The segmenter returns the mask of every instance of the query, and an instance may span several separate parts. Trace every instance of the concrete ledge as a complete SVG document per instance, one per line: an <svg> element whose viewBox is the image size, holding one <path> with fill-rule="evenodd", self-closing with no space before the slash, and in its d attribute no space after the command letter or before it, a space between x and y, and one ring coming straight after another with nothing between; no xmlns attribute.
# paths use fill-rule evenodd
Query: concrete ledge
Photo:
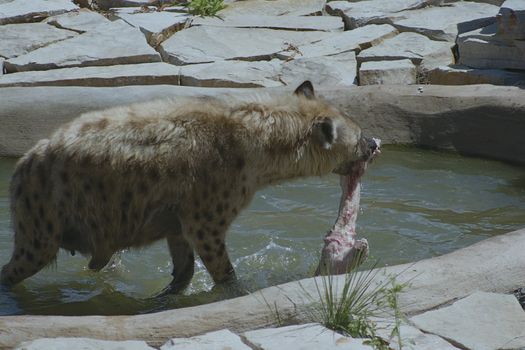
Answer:
<svg viewBox="0 0 525 350"><path fill-rule="evenodd" d="M276 324L277 318L268 305L278 307L281 318L299 322L307 320L303 309L309 302L305 295L305 290L316 296L314 277L302 280L264 289L250 295L211 304L144 315L128 316L85 316L81 317L49 316L12 316L0 317L0 348L11 348L23 341L45 337L87 337L111 340L137 339L147 341L150 345L157 346L174 337L186 337L226 328L237 333ZM378 280L399 274L397 281L401 282L410 281L411 285L400 297L401 310L411 315L416 314L451 302L468 295L474 291L508 293L525 284L525 228L517 231L488 239L468 247L446 255L409 264L388 267L377 275ZM340 281L335 283L342 285L343 276L339 276Z"/></svg>
<svg viewBox="0 0 525 350"><path fill-rule="evenodd" d="M457 150L462 154L476 155L525 164L525 144L522 139L525 128L525 90L515 87L484 85L457 86L415 85L400 85L384 86L378 85L332 90L320 90L318 93L354 117L368 134L382 138L385 143L401 143ZM235 89L195 88L164 85L151 86L99 87L26 87L0 88L0 156L20 156L40 139L46 137L61 124L91 110L172 96L233 94L240 97L255 93L282 93L283 88L261 89Z"/></svg>

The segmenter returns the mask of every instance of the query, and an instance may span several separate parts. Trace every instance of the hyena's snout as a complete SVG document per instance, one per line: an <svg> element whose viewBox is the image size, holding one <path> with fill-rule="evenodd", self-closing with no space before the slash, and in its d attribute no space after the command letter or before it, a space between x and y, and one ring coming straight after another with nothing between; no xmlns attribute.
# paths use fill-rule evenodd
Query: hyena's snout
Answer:
<svg viewBox="0 0 525 350"><path fill-rule="evenodd" d="M377 138L371 138L363 136L360 143L361 143L361 148L362 152L363 160L367 161L371 160L381 152L380 148L381 146L381 140Z"/></svg>

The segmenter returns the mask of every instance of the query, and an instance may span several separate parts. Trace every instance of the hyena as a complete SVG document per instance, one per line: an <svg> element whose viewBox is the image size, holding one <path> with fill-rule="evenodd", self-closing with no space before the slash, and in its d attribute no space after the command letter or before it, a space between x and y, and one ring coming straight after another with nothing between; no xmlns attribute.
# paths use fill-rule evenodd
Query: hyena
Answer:
<svg viewBox="0 0 525 350"><path fill-rule="evenodd" d="M169 287L169 292L178 292L188 285L194 273L194 251L199 255L215 283L234 279L235 275L225 244L226 231L239 212L249 204L255 192L267 185L294 178L332 173L347 174L354 162L369 157L374 147L352 120L316 96L312 84L306 81L291 94L239 100L231 98L178 98L137 104L88 113L59 128L49 139L41 140L18 162L10 186L10 195L14 241L14 249L10 261L2 268L0 282L10 287L33 275L55 260L59 248L90 256L88 267L95 271L101 270L118 250L144 246L160 239L166 238L173 265L173 279Z"/></svg>

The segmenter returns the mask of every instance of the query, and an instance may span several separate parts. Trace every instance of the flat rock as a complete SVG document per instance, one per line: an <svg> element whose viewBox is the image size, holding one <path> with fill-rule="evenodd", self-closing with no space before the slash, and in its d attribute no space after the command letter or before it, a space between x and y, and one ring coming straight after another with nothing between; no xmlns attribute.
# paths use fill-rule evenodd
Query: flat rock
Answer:
<svg viewBox="0 0 525 350"><path fill-rule="evenodd" d="M101 87L110 86L140 85L164 84L179 85L179 68L175 66L165 63L144 63L142 64L131 64L111 66L79 67L56 69L41 71L22 72L7 74L0 77L0 87L17 86L97 86Z"/></svg>
<svg viewBox="0 0 525 350"><path fill-rule="evenodd" d="M0 25L6 24L32 22L37 22L49 16L79 9L79 7L69 0L54 0L38 1L16 0L5 2L0 2Z"/></svg>
<svg viewBox="0 0 525 350"><path fill-rule="evenodd" d="M177 65L201 63L207 63L220 60L231 60L235 59L250 60L270 59L278 53L289 47L295 47L323 39L335 34L318 31L303 32L299 31L287 31L256 28L227 28L203 26L196 26L177 32L159 46L165 60Z"/></svg>
<svg viewBox="0 0 525 350"><path fill-rule="evenodd" d="M33 51L28 54L4 61L8 72L74 67L142 63L157 62L161 60L159 54L148 45L142 33L138 29L133 28L121 21L115 21L98 27L97 30L87 32L77 36Z"/></svg>
<svg viewBox="0 0 525 350"><path fill-rule="evenodd" d="M60 29L44 23L25 23L21 24L11 24L0 26L0 56L7 58L11 58L26 54L32 51L46 46L78 35L77 33L70 31Z"/></svg>
<svg viewBox="0 0 525 350"><path fill-rule="evenodd" d="M297 86L305 80L309 80L313 83L315 87L324 88L335 88L355 86L357 66L356 58L354 52L347 52L336 55L324 57L311 57L299 58L285 62L282 66L279 80L288 86Z"/></svg>
<svg viewBox="0 0 525 350"><path fill-rule="evenodd" d="M498 36L498 26L495 24L489 26L459 35L457 41L459 56L458 63L464 65L474 68L489 69L495 68L498 69L525 69L525 45L523 41L517 40L509 41Z"/></svg>
<svg viewBox="0 0 525 350"><path fill-rule="evenodd" d="M525 2L521 0L506 0L502 5L498 14L497 19L498 24L499 28L499 35L503 35L508 36L514 39L522 40L525 39Z"/></svg>
<svg viewBox="0 0 525 350"><path fill-rule="evenodd" d="M386 85L391 84L416 84L416 72L417 74L416 66L408 59L402 59L404 60L382 61L376 61L364 62L359 69L359 85L371 85L382 84Z"/></svg>
<svg viewBox="0 0 525 350"><path fill-rule="evenodd" d="M275 59L271 61L219 61L211 63L198 64L176 67L180 73L180 84L186 86L211 87L267 87L284 86L278 79L278 75L280 71L281 61Z"/></svg>
<svg viewBox="0 0 525 350"><path fill-rule="evenodd" d="M454 61L451 49L452 43L440 41L434 41L421 34L408 32L404 32L392 38L384 40L382 43L362 51L358 55L358 62L410 59L413 63L418 64L422 61L425 56L441 57L445 60L448 59L450 64Z"/></svg>
<svg viewBox="0 0 525 350"><path fill-rule="evenodd" d="M347 29L352 29L369 24L379 24L392 23L392 20L396 18L395 14L405 10L411 10L441 3L443 0L391 0L387 1L381 0L369 0L365 1L332 1L327 3L326 8L327 12L333 15L337 15L343 17L344 22Z"/></svg>
<svg viewBox="0 0 525 350"><path fill-rule="evenodd" d="M220 17L195 17L191 23L192 26L204 25L208 26L246 28L260 28L277 29L294 30L309 31L313 30L328 31L344 31L344 24L341 18L332 16L306 16L286 15L278 16L246 14L240 15L234 14Z"/></svg>
<svg viewBox="0 0 525 350"><path fill-rule="evenodd" d="M240 337L226 329L188 338L175 338L171 339L160 348L162 350L215 350L219 349L230 350L251 350L251 348L242 342Z"/></svg>
<svg viewBox="0 0 525 350"><path fill-rule="evenodd" d="M42 338L22 343L14 349L17 350L68 350L72 349L93 350L154 350L154 348L150 347L143 341L134 340L122 341L113 341L84 338L66 338L60 337L58 338Z"/></svg>
<svg viewBox="0 0 525 350"><path fill-rule="evenodd" d="M255 14L260 15L268 15L273 16L292 15L299 16L321 14L327 0L282 0L278 1L270 0L252 0L250 1L238 1L229 3L225 9L221 10L218 14L220 17L233 14L238 15L251 15Z"/></svg>
<svg viewBox="0 0 525 350"><path fill-rule="evenodd" d="M257 347L264 350L298 349L299 343L301 350L335 349L342 350L370 350L374 348L370 345L363 345L364 339L353 338L343 336L316 323L310 323L310 324L264 329L245 332L243 335L248 341Z"/></svg>
<svg viewBox="0 0 525 350"><path fill-rule="evenodd" d="M506 349L525 349L525 314L516 298L512 295L477 292L449 306L433 311L429 311L410 319L419 329L451 340L465 349L485 350Z"/></svg>
<svg viewBox="0 0 525 350"><path fill-rule="evenodd" d="M283 51L278 54L279 58L286 59L296 57L316 57L333 55L355 50L362 50L378 44L384 40L395 36L398 32L393 26L386 24L381 25L371 25L335 34L325 39L312 43L298 46L296 50L289 50Z"/></svg>
<svg viewBox="0 0 525 350"><path fill-rule="evenodd" d="M505 85L508 86L525 86L525 72L510 71L501 69L477 69L459 65L460 66L442 66L426 71L427 78L427 82L431 84L444 85L457 85L480 84Z"/></svg>
<svg viewBox="0 0 525 350"><path fill-rule="evenodd" d="M430 7L416 10L404 11L394 14L391 19L394 26L402 32L407 31L416 32L425 35L434 40L450 41L454 42L458 34L466 32L489 25L495 22L499 10L498 6L488 4L462 1L444 6Z"/></svg>
<svg viewBox="0 0 525 350"><path fill-rule="evenodd" d="M107 18L96 12L85 9L81 9L80 11L75 11L47 18L44 22L57 27L74 31L79 32L84 32L96 30L102 25L106 24L110 22Z"/></svg>
<svg viewBox="0 0 525 350"><path fill-rule="evenodd" d="M184 27L189 18L191 18L190 14L161 11L162 12L126 13L118 13L117 16L132 26L140 29L145 35L149 45L156 46L168 38L174 33Z"/></svg>

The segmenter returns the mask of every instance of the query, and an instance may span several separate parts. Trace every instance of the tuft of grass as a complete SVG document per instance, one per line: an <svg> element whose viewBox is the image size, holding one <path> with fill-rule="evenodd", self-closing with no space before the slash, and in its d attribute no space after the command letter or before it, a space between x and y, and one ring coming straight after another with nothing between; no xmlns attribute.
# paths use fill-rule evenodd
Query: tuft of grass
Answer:
<svg viewBox="0 0 525 350"><path fill-rule="evenodd" d="M315 281L317 295L313 296L304 288L305 293L312 303L308 311L312 321L321 323L326 327L342 334L356 338L369 338L366 343L379 350L389 350L388 344L377 336L377 326L373 319L378 318L386 314L394 316L394 323L390 338L396 338L400 349L402 349L401 337L399 332L403 316L398 304L398 296L409 284L398 284L394 277L384 279L379 282L376 278L380 270L376 269L377 263L371 269L364 271L351 270L345 276L341 290L338 285L337 280L334 275L321 276L321 282Z"/></svg>
<svg viewBox="0 0 525 350"><path fill-rule="evenodd" d="M201 16L215 16L217 12L225 8L227 6L223 2L223 0L191 0L187 6L191 14Z"/></svg>

